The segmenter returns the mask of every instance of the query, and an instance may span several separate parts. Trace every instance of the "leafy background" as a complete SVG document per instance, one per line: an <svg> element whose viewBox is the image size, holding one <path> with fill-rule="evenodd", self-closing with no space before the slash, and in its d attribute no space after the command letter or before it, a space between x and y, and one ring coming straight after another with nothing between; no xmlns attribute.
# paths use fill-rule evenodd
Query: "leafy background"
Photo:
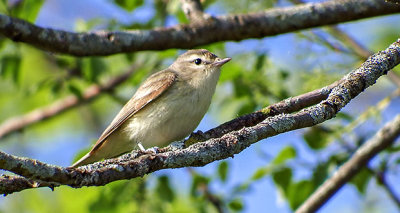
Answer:
<svg viewBox="0 0 400 213"><path fill-rule="evenodd" d="M316 127L294 131L261 141L231 159L213 163L201 168L188 168L160 171L142 178L115 182L104 186L79 189L60 187L53 192L49 189L26 190L0 199L0 212L109 212L218 212L218 208L231 212L289 212L296 208L364 142L384 123L400 111L400 99L397 95L387 96L397 88L385 77L357 98L334 119ZM93 84L100 84L128 70L133 63L138 67L133 75L121 86L93 101L0 140L0 149L8 153L33 158L56 165L67 166L87 150L144 78L153 72L167 67L183 50L147 51L103 57L75 57L44 52L26 44L16 43L0 36L0 123L8 119L48 105L69 95L81 97L83 90ZM218 55L232 57L232 61L225 65L211 108L198 129L207 130L221 123L289 97L328 85L363 62L349 45L337 38L327 27L260 39L250 39L238 42L221 42L203 46ZM158 26L168 26L188 22L177 0L136 0L132 1L112 0L55 0L49 1L27 0L13 1L1 0L0 12L27 20L41 26L72 31L148 29ZM321 212L394 212L400 209L389 197L375 175L383 171L391 185L400 195L399 178L399 148L397 144L374 159L367 168L360 173L322 208ZM382 50L398 38L399 32L400 15L393 15L343 24L338 26L372 51ZM201 2L208 13L215 15L234 13L244 13L291 5L291 1L276 1L206 0Z"/></svg>

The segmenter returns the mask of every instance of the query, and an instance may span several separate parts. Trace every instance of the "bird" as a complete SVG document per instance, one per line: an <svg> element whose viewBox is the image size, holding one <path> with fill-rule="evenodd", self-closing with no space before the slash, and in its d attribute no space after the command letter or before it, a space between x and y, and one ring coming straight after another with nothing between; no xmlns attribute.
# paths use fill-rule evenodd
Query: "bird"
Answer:
<svg viewBox="0 0 400 213"><path fill-rule="evenodd" d="M89 152L71 166L74 168L96 162L105 159L113 158L133 150L137 146L144 151L143 145L147 147L158 146L165 146L172 142L181 140L193 132L200 122L209 108L220 74L222 65L230 61L232 58L220 58L206 49L195 49L187 51L181 55L167 68L151 75L142 83L129 101L124 106L101 135Z"/></svg>

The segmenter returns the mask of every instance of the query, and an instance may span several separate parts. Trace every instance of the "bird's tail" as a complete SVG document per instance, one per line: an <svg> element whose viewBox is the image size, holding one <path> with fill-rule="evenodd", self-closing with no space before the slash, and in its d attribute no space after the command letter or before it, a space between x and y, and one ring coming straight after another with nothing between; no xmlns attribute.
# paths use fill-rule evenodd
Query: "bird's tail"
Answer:
<svg viewBox="0 0 400 213"><path fill-rule="evenodd" d="M90 152L88 153L72 165L69 167L77 168L77 167L93 163L97 161L101 160L96 157L96 155L94 155Z"/></svg>

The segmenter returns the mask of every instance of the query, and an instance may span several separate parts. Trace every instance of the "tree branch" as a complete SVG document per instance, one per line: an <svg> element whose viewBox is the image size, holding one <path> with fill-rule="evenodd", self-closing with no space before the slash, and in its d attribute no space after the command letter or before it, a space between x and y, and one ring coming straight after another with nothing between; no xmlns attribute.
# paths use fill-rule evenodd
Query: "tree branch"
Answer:
<svg viewBox="0 0 400 213"><path fill-rule="evenodd" d="M336 26L329 26L328 28L332 35L346 44L350 47L349 49L359 58L362 60L366 60L369 56L373 54L373 53L364 46L358 42L356 40ZM389 71L387 75L388 79L393 82L396 86L400 88L400 76L393 71ZM322 40L323 40L326 45L335 50L341 51L342 52L346 52L341 48L339 48L320 36L316 35L317 36ZM304 0L290 0L295 4L304 4Z"/></svg>
<svg viewBox="0 0 400 213"><path fill-rule="evenodd" d="M26 127L54 116L58 115L66 111L78 106L82 104L93 100L103 93L111 91L116 87L127 80L134 71L135 67L133 66L126 72L110 80L103 85L93 85L86 89L83 93L82 97L78 97L74 95L71 95L48 106L34 110L24 115L7 120L0 125L0 139L13 132L21 130Z"/></svg>
<svg viewBox="0 0 400 213"><path fill-rule="evenodd" d="M4 196L9 194L31 188L48 187L52 190L54 190L54 186L55 187L60 185L56 183L52 183L37 181L33 181L23 177L19 176L15 176L1 175L0 178L0 190Z"/></svg>
<svg viewBox="0 0 400 213"><path fill-rule="evenodd" d="M350 46L352 51L362 60L366 60L369 56L373 54L373 53L364 46L362 45L349 35L340 29L336 26L332 26L328 28L333 32L335 36L342 40ZM387 75L388 79L393 82L396 86L400 88L400 76L396 73L393 71L389 71Z"/></svg>
<svg viewBox="0 0 400 213"><path fill-rule="evenodd" d="M298 213L315 212L326 202L346 183L353 177L377 154L383 150L391 145L400 134L400 115L397 115L392 121L387 123L383 128L376 133L376 135L359 148L353 156L342 166L336 171L332 177L323 183L295 212Z"/></svg>
<svg viewBox="0 0 400 213"><path fill-rule="evenodd" d="M365 89L375 83L377 79L395 66L400 63L400 39L385 50L373 55L357 69L343 77L340 83L333 88L327 99L314 106L302 110L293 114L281 114L266 119L254 126L244 128L226 134L221 137L194 144L189 147L181 149L174 148L175 143L162 153L145 153L134 151L118 158L106 160L74 169L50 165L31 159L17 157L0 151L0 169L7 170L32 180L39 180L43 182L52 182L75 187L104 185L113 181L138 177L161 169L202 166L214 161L228 158L242 151L252 144L265 138L285 132L318 124L332 118L348 103Z"/></svg>
<svg viewBox="0 0 400 213"><path fill-rule="evenodd" d="M181 0L182 8L182 9L186 16L190 21L192 23L199 23L205 21L212 17L209 15L204 13L203 10L202 6L199 0Z"/></svg>
<svg viewBox="0 0 400 213"><path fill-rule="evenodd" d="M201 141L205 141L212 138L217 138L223 136L224 134L242 129L244 127L248 127L253 126L259 123L269 117L281 114L286 114L295 112L305 108L316 104L323 100L325 100L334 88L340 84L343 80L339 80L323 88L319 89L294 97L288 98L279 102L269 106L257 111L234 119L205 132L197 131L196 133L192 133L190 137L185 141L185 145L187 146Z"/></svg>
<svg viewBox="0 0 400 213"><path fill-rule="evenodd" d="M83 33L75 33L36 26L25 21L0 14L0 33L14 41L27 43L47 51L82 56L107 55L145 50L163 50L173 48L191 48L220 41L238 41L250 38L258 38L286 33L308 28L317 27L362 19L377 16L392 14L400 12L400 5L389 3L382 0L348 0L336 1L332 0L327 2L308 4L284 8L274 8L265 12L220 16L203 22L164 28L157 28L150 30L139 30L112 32L102 31Z"/></svg>

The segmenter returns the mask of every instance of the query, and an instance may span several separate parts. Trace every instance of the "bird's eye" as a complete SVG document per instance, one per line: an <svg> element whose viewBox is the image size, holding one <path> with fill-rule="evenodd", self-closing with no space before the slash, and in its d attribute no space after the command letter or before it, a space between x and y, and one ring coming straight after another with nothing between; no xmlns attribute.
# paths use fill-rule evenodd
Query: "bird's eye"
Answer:
<svg viewBox="0 0 400 213"><path fill-rule="evenodd" d="M194 62L196 65L200 65L202 62L203 61L199 58L198 58L194 60Z"/></svg>

